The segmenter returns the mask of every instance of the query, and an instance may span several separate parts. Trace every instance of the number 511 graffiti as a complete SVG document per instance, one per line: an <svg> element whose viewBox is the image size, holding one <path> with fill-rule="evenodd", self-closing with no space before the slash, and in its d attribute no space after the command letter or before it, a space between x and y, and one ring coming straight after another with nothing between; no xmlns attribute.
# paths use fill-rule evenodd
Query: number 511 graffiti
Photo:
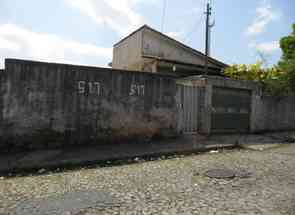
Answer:
<svg viewBox="0 0 295 215"><path fill-rule="evenodd" d="M87 90L89 93L90 94L95 94L99 96L100 94L100 90L101 86L99 82L93 82L79 81L78 84L78 89L80 94L85 94Z"/></svg>

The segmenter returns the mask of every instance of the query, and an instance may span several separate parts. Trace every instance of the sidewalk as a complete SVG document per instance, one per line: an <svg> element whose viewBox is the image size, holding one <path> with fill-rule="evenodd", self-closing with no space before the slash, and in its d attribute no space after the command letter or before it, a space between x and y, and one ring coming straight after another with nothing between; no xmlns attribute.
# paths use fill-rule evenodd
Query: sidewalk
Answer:
<svg viewBox="0 0 295 215"><path fill-rule="evenodd" d="M158 142L147 143L114 144L95 146L77 147L73 148L56 150L48 150L19 153L10 153L0 154L0 174L17 173L15 172L44 169L52 169L64 167L96 164L96 163L103 161L124 160L139 157L156 156L178 154L183 154L214 150L221 148L232 148L238 145L245 147L257 147L261 150L262 145L277 144L281 144L285 142L291 142L295 140L295 132L283 132L279 133L271 133L260 135L215 135L208 137L187 135L183 137L176 139Z"/></svg>

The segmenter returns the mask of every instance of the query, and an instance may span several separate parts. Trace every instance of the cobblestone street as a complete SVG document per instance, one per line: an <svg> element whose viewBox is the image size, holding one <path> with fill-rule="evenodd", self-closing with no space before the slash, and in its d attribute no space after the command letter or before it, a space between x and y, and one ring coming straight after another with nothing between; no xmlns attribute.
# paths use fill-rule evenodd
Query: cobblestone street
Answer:
<svg viewBox="0 0 295 215"><path fill-rule="evenodd" d="M236 150L215 152L185 156L172 157L146 162L136 159L137 163L118 166L101 167L53 173L49 172L42 175L36 175L20 177L0 178L0 214L63 214L67 215L116 214L223 214L283 214L290 215L295 214L295 144L284 145L263 150ZM209 169L224 168L236 171L250 173L245 177L236 177L230 180L208 178L205 174Z"/></svg>

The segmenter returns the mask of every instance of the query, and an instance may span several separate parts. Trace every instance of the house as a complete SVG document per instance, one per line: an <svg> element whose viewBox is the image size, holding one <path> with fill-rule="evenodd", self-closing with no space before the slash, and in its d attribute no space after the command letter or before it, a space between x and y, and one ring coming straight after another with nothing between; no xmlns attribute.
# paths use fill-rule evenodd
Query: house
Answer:
<svg viewBox="0 0 295 215"><path fill-rule="evenodd" d="M114 45L113 50L113 56L112 67L115 69L119 69L140 71L156 73L172 74L178 77L184 77L194 75L199 75L204 73L204 68L206 56L202 53L148 26L144 25ZM227 65L209 56L208 63L208 75L221 75L223 70Z"/></svg>

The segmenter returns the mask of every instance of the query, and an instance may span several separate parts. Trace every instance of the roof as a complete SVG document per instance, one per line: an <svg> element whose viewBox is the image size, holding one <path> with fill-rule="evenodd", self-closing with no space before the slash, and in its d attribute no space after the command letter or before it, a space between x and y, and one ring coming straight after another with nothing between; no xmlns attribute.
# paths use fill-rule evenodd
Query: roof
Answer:
<svg viewBox="0 0 295 215"><path fill-rule="evenodd" d="M168 59L154 56L148 55L143 55L144 58L148 58L158 60L162 62L172 63L173 64L187 66L193 67L197 68L201 70L204 70L205 66L200 65L196 64L181 62L182 61L172 60ZM216 71L221 71L221 69L219 68L208 66L208 69Z"/></svg>
<svg viewBox="0 0 295 215"><path fill-rule="evenodd" d="M148 29L160 35L173 42L187 50L188 50L193 53L200 56L205 57L206 57L206 55L199 51L188 46L183 43L172 38L154 29L147 25L143 25L143 26L133 32L115 44L113 45L115 46L119 45L121 43L138 32L144 30L144 29ZM221 67L226 67L230 66L214 58L210 57L208 58L210 62L217 65Z"/></svg>

